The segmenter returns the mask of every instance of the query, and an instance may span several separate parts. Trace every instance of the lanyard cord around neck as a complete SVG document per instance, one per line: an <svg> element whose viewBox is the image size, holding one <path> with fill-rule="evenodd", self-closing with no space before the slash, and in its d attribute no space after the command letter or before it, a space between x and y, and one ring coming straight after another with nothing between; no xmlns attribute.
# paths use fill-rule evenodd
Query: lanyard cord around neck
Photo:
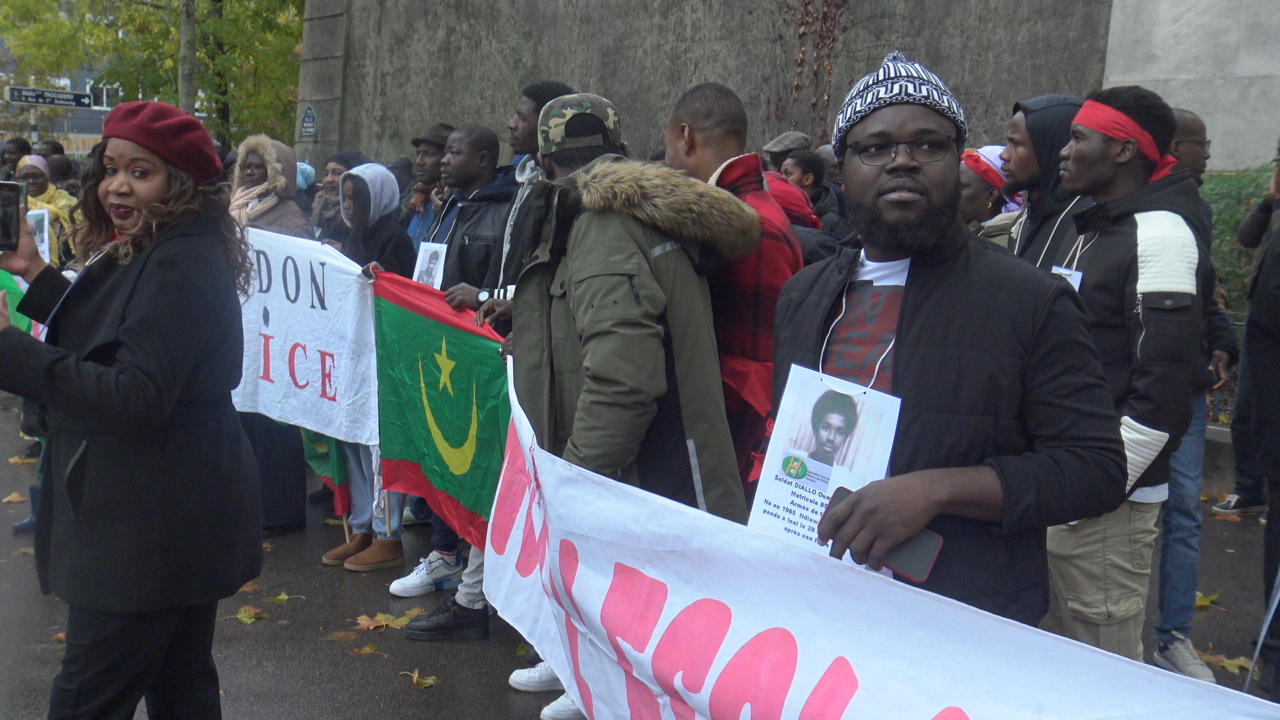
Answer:
<svg viewBox="0 0 1280 720"><path fill-rule="evenodd" d="M1038 268L1043 261L1044 257L1052 243L1054 236L1063 219L1071 210L1079 200L1081 196L1076 196L1063 212L1059 216L1052 229L1050 234L1047 239L1044 247L1036 264Z"/></svg>

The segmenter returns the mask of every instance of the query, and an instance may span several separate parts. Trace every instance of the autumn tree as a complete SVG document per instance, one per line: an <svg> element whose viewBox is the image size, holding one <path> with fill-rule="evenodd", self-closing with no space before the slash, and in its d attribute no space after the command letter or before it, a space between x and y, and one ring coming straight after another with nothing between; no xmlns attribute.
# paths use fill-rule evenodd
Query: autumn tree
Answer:
<svg viewBox="0 0 1280 720"><path fill-rule="evenodd" d="M0 37L10 56L0 59L9 84L49 86L57 78L87 71L99 85L119 87L115 102L145 98L179 104L179 55L182 0L3 0L0 4ZM214 135L228 145L250 134L262 132L288 141L292 139L296 102L304 0L195 0L195 82L197 111ZM5 111L12 117L15 108L6 104Z"/></svg>

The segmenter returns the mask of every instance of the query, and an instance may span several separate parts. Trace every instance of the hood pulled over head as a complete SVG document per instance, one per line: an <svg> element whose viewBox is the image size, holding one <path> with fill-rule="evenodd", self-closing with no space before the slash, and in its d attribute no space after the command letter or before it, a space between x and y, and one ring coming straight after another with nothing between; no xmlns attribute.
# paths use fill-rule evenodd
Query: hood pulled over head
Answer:
<svg viewBox="0 0 1280 720"><path fill-rule="evenodd" d="M1034 145L1035 154L1040 173L1040 202L1049 205L1060 203L1068 197L1063 188L1058 170L1061 161L1060 152L1069 142L1072 121L1083 103L1074 97L1058 94L1040 96L1014 105L1013 114L1020 112L1024 114L1028 133Z"/></svg>
<svg viewBox="0 0 1280 720"><path fill-rule="evenodd" d="M246 158L250 152L256 152L260 154L267 168L267 179L265 184L278 196L283 199L292 199L296 193L297 183L297 164L295 151L290 147L265 135L260 134L247 137L236 149L237 160ZM243 185L243 175L238 161L234 171L232 187L238 191Z"/></svg>
<svg viewBox="0 0 1280 720"><path fill-rule="evenodd" d="M343 188L349 179L353 179L364 184L368 191L370 202L369 215L365 223L366 228L382 217L395 211L399 205L399 185L394 175L385 166L375 163L367 163L351 169L342 175L339 187ZM343 203L343 220L350 226L354 226L352 218L348 217Z"/></svg>

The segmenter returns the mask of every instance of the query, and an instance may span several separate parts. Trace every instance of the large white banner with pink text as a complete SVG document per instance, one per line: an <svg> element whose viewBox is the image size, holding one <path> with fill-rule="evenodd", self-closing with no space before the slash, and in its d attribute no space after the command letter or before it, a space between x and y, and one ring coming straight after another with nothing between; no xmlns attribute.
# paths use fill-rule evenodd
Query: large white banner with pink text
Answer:
<svg viewBox="0 0 1280 720"><path fill-rule="evenodd" d="M314 241L249 228L245 234L253 249L254 271L251 296L243 303L244 355L242 382L232 395L239 411L261 413L279 421L313 430L344 441L369 445L379 443L372 281L361 275L361 267L333 248Z"/></svg>
<svg viewBox="0 0 1280 720"><path fill-rule="evenodd" d="M1124 659L957 603L577 468L535 447L526 421L520 416L508 441L507 460L489 526L484 590L501 615L523 634L554 669L590 719L749 720L867 718L903 720L1149 719L1280 718L1280 706Z"/></svg>

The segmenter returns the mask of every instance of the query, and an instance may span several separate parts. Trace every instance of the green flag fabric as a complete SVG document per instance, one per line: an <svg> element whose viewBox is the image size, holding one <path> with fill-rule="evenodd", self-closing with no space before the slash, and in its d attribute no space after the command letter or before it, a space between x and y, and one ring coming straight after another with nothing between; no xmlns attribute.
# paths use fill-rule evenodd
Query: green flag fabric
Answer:
<svg viewBox="0 0 1280 720"><path fill-rule="evenodd" d="M0 291L7 292L9 311L12 325L25 332L30 333L33 321L17 312L17 306L25 294L14 277L8 272L0 271Z"/></svg>
<svg viewBox="0 0 1280 720"><path fill-rule="evenodd" d="M452 310L441 291L383 271L373 283L383 487L424 497L435 512L472 545L483 548L488 521L501 471L510 413L505 365L500 354L501 338L489 326L475 326L475 312Z"/></svg>

